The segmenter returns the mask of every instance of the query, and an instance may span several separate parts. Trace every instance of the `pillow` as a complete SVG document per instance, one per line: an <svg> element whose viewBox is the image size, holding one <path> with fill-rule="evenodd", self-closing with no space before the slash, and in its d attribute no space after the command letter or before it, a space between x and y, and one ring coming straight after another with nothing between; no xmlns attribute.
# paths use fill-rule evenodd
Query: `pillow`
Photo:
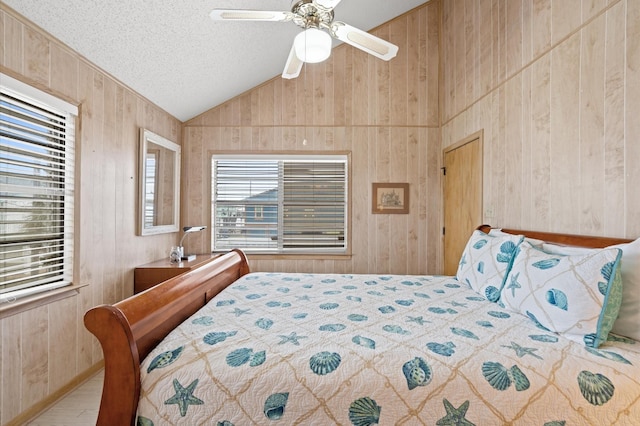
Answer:
<svg viewBox="0 0 640 426"><path fill-rule="evenodd" d="M543 240L535 239L527 237L524 237L524 241L528 242L535 247L539 248L543 246L544 241ZM494 236L506 236L515 235L513 234L507 233L497 228L493 228L489 231L489 235Z"/></svg>
<svg viewBox="0 0 640 426"><path fill-rule="evenodd" d="M544 242L541 248L543 251L550 254L571 255L583 255L593 253L602 250L597 248L591 248L572 246L566 246L552 243L548 243Z"/></svg>
<svg viewBox="0 0 640 426"><path fill-rule="evenodd" d="M618 248L622 250L622 257L620 263L620 269L622 280L622 301L617 320L615 321L611 332L618 334L640 341L640 238L634 241L629 243L610 246L609 248ZM570 254L587 253L594 250L585 248L561 246L553 244L543 244L543 250L550 253L565 254Z"/></svg>
<svg viewBox="0 0 640 426"><path fill-rule="evenodd" d="M492 236L476 229L472 234L463 252L457 272L456 277L459 281L465 283L492 302L497 302L499 298L501 289L516 252L518 245L522 242L523 236L507 234L503 236Z"/></svg>
<svg viewBox="0 0 640 426"><path fill-rule="evenodd" d="M640 341L640 238L630 243L611 246L622 250L621 267L622 284L623 288L622 293L622 303L619 311L618 318L615 322L611 331L614 333L629 337L634 339Z"/></svg>
<svg viewBox="0 0 640 426"><path fill-rule="evenodd" d="M541 328L561 334L570 339L594 348L605 342L619 311L622 294L622 284L619 265L622 252L616 248L593 250L585 254L566 255L546 253L524 242L519 248L518 252L500 295L500 300L506 308L527 315Z"/></svg>

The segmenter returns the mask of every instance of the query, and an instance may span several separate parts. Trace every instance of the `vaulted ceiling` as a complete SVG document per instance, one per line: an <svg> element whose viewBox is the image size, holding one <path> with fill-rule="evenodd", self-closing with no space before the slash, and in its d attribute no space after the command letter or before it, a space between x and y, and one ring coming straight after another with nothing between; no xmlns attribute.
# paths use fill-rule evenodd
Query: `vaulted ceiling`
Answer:
<svg viewBox="0 0 640 426"><path fill-rule="evenodd" d="M295 36L301 29L291 22L213 22L208 15L213 8L291 11L291 0L191 0L187 1L143 0L3 0L4 3L35 23L95 64L125 84L179 119L185 121L272 78L281 74ZM335 9L335 19L367 31L426 2L428 0L342 0Z"/></svg>

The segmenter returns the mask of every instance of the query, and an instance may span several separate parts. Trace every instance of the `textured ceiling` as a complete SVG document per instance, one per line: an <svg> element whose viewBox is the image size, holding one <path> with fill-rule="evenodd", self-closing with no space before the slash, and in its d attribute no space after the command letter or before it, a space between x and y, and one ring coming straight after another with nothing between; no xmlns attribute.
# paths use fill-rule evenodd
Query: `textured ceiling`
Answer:
<svg viewBox="0 0 640 426"><path fill-rule="evenodd" d="M294 37L301 29L291 22L213 22L208 13L214 8L290 11L291 0L191 0L187 1L151 0L3 0L4 3L35 23L131 88L179 119L185 121L282 73ZM335 9L335 18L366 31L426 2L426 0L343 0Z"/></svg>

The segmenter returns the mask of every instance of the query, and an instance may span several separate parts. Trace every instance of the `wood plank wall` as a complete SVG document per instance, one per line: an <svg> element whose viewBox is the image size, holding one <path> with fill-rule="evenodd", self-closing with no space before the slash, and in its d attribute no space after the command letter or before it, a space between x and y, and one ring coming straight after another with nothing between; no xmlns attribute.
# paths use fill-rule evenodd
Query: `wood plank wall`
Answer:
<svg viewBox="0 0 640 426"><path fill-rule="evenodd" d="M145 127L184 146L183 223L210 223L209 153L213 150L352 150L352 192L353 257L349 260L285 261L251 261L255 270L427 273L438 272L442 265L439 230L441 210L440 179L441 149L483 128L485 141L485 222L507 227L631 237L640 236L640 192L633 185L640 181L640 119L640 3L636 0L432 0L427 5L377 29L375 33L401 46L398 58L387 65L347 46L336 47L329 62L307 67L296 81L275 79L187 122L185 126L2 4L0 11L0 70L80 106L79 153L77 278L86 286L75 296L0 320L0 423L4 426L81 376L101 359L100 349L82 325L82 314L91 306L120 299L132 293L132 267L165 256L165 248L176 242L178 235L135 237L138 127ZM412 210L406 217L370 214L370 183L393 180L411 182ZM188 248L204 252L210 245L204 235L194 234L187 242Z"/></svg>
<svg viewBox="0 0 640 426"><path fill-rule="evenodd" d="M183 212L186 223L211 225L210 212L211 151L348 151L352 152L351 175L352 258L342 260L251 260L252 270L357 273L436 273L440 267L440 218L441 214L440 165L441 161L438 98L440 1L432 1L378 28L373 33L399 46L398 56L390 62L382 61L347 45L338 46L325 63L304 66L299 78L288 81L278 77L185 123L184 138ZM371 210L371 186L372 182L410 182L411 212L407 215L372 215ZM185 243L190 251L204 252L210 249L210 236L201 232Z"/></svg>
<svg viewBox="0 0 640 426"><path fill-rule="evenodd" d="M115 302L133 293L133 267L166 256L171 245L177 243L178 233L146 237L136 237L138 129L143 126L179 144L182 134L181 123L84 59L79 55L7 7L2 3L0 13L0 71L80 106L81 115L77 132L77 168L79 172L76 182L77 209L75 283L85 285L77 295L0 319L0 424L23 423L19 416L40 405L49 397L81 377L102 359L102 353L95 339L85 330L82 320L85 311L96 304Z"/></svg>
<svg viewBox="0 0 640 426"><path fill-rule="evenodd" d="M450 0L442 3L442 145L446 147L484 128L485 152L484 201L485 223L513 228L637 238L640 234L640 166L640 15L640 2L633 0Z"/></svg>

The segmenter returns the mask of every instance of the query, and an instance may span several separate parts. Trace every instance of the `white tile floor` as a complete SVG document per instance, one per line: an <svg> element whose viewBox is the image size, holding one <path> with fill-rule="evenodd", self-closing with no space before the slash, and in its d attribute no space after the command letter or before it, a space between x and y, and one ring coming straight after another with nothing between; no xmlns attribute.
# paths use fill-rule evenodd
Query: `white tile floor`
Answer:
<svg viewBox="0 0 640 426"><path fill-rule="evenodd" d="M28 423L29 426L74 426L78 425L87 426L96 424L99 408L103 382L104 369L99 372L72 392L66 396L35 419Z"/></svg>

